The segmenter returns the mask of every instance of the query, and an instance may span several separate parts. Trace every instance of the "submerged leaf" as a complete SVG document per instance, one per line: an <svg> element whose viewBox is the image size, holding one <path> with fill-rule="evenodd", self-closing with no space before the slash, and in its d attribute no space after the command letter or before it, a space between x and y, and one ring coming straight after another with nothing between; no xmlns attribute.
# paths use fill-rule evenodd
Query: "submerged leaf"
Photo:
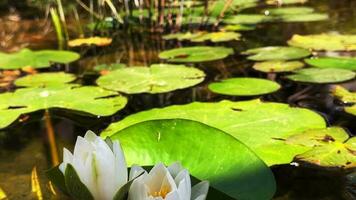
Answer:
<svg viewBox="0 0 356 200"><path fill-rule="evenodd" d="M80 55L74 52L69 51L51 50L47 50L33 51L29 49L22 49L21 51L14 53L10 54L4 53L0 53L0 69L20 69L24 67L41 68L49 67L53 63L60 63L64 64L72 62L79 59Z"/></svg>
<svg viewBox="0 0 356 200"><path fill-rule="evenodd" d="M217 60L222 59L234 53L232 48L220 47L198 46L195 46L193 47L186 47L173 49L164 51L159 54L159 58L163 59L167 59L170 62L201 62Z"/></svg>
<svg viewBox="0 0 356 200"><path fill-rule="evenodd" d="M128 165L137 164L146 166L162 162L167 165L177 161L181 162L184 167L188 169L191 174L202 180L209 180L211 186L237 199L271 199L275 190L275 184L272 172L251 150L242 143L224 132L220 130L195 121L175 119L169 120L158 120L142 122L126 128L117 132L110 137L114 140L119 140L127 159Z"/></svg>
<svg viewBox="0 0 356 200"><path fill-rule="evenodd" d="M204 72L196 68L191 67L187 67L183 65L155 64L148 67L129 67L115 70L106 75L102 76L96 81L99 86L107 89L112 90L118 91L129 94L144 93L162 93L172 91L189 87L193 86L203 81L205 76Z"/></svg>
<svg viewBox="0 0 356 200"><path fill-rule="evenodd" d="M119 122L113 123L102 133L103 137L112 135L121 130L127 127L140 122L156 119L172 119L177 118L194 120L222 130L230 134L248 146L269 165L289 163L295 155L302 153L310 148L306 147L286 144L282 139L308 129L325 128L325 120L319 115L309 110L301 108L293 108L286 104L276 103L263 103L256 99L251 101L244 101L238 102L224 101L213 103L204 103L196 102L184 105L176 105L158 109L154 109L137 113L129 116Z"/></svg>
<svg viewBox="0 0 356 200"><path fill-rule="evenodd" d="M325 68L324 69L320 68L308 68L295 71L294 72L296 73L291 75L285 76L289 79L294 81L310 83L334 83L343 82L355 78L355 72L348 70L343 69Z"/></svg>
<svg viewBox="0 0 356 200"><path fill-rule="evenodd" d="M270 93L277 91L280 87L281 86L277 83L269 80L256 78L229 78L231 79L226 79L219 82L209 84L209 88L212 92L220 94L228 95L243 96L247 96L260 95Z"/></svg>

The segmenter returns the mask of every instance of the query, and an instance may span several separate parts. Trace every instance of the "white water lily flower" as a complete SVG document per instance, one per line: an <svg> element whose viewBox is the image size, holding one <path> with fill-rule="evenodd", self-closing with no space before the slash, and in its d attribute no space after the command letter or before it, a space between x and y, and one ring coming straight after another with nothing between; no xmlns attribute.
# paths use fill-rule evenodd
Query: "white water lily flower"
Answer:
<svg viewBox="0 0 356 200"><path fill-rule="evenodd" d="M73 155L71 152L64 148L63 163L60 164L59 168L62 172L64 174L68 163L72 165L77 173L81 181L88 189L96 200L112 200L116 193L127 181L128 175L126 162L122 150L118 141L113 142L109 141L105 142L101 137L90 131L85 134L84 138L79 136L76 142Z"/></svg>
<svg viewBox="0 0 356 200"><path fill-rule="evenodd" d="M191 182L189 172L185 169L178 163L173 164L167 168L161 163L155 165L149 173L145 171L143 175L134 180L131 186L129 193L129 200L205 200L207 196L209 185L208 181L204 181L196 185L192 189ZM131 174L138 174L144 171L141 167L135 166L131 168Z"/></svg>

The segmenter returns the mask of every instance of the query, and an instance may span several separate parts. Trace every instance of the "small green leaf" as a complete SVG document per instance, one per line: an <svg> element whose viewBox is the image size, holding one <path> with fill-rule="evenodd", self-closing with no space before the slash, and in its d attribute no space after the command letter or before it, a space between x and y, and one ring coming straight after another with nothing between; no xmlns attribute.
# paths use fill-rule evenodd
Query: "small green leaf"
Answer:
<svg viewBox="0 0 356 200"><path fill-rule="evenodd" d="M262 72L271 73L287 72L294 71L294 70L302 68L304 65L302 62L298 61L285 61L271 60L273 61L256 62L253 66L254 69Z"/></svg>
<svg viewBox="0 0 356 200"><path fill-rule="evenodd" d="M269 80L256 78L229 78L231 79L226 79L221 81L221 82L212 83L208 86L211 91L215 93L227 95L246 96L260 95L270 93L277 91L280 87L281 86L277 83Z"/></svg>
<svg viewBox="0 0 356 200"><path fill-rule="evenodd" d="M355 78L355 72L348 70L343 69L325 68L308 68L306 69L302 69L297 71L293 71L296 73L291 75L287 76L287 78L294 81L310 83L336 83L346 81Z"/></svg>
<svg viewBox="0 0 356 200"><path fill-rule="evenodd" d="M356 58L350 57L321 57L319 58L315 58L307 59L303 60L309 65L320 68L335 68L351 70L356 71Z"/></svg>
<svg viewBox="0 0 356 200"><path fill-rule="evenodd" d="M50 181L63 192L67 194L68 193L67 190L65 183L65 178L63 174L59 169L59 166L56 166L46 171L46 174Z"/></svg>
<svg viewBox="0 0 356 200"><path fill-rule="evenodd" d="M19 86L30 87L45 87L56 86L68 83L76 79L76 77L72 74L70 74L62 72L58 72L54 73L41 73L32 75L28 75L24 77L20 78L15 81L15 85Z"/></svg>
<svg viewBox="0 0 356 200"><path fill-rule="evenodd" d="M68 193L74 198L78 200L94 200L94 198L88 189L81 181L74 168L71 164L67 164L65 172L65 182Z"/></svg>
<svg viewBox="0 0 356 200"><path fill-rule="evenodd" d="M186 47L168 50L164 51L159 54L159 58L163 59L167 59L170 62L201 62L217 60L222 59L228 56L234 54L233 49L224 47L219 47L199 46L196 46L192 47Z"/></svg>
<svg viewBox="0 0 356 200"><path fill-rule="evenodd" d="M256 48L250 49L244 52L241 53L243 54L250 55L248 59L257 61L274 60L290 60L297 59L309 56L311 54L310 51L300 48L293 47L273 46L269 46L271 47L266 47Z"/></svg>

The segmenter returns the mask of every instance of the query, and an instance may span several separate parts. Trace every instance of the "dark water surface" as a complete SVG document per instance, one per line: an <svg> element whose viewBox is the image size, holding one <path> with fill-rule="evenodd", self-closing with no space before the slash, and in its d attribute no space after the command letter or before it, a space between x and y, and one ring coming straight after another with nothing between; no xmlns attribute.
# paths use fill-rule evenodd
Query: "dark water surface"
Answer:
<svg viewBox="0 0 356 200"><path fill-rule="evenodd" d="M112 117L98 118L61 110L51 110L50 114L57 141L58 148L62 151L63 146L72 149L77 135L82 135L89 129L98 133L112 122L117 121L128 115L139 111L176 104L183 104L195 101L217 101L222 99L241 100L252 99L225 96L213 94L207 90L207 83L229 77L245 76L254 77L266 77L266 75L255 71L250 68L253 63L238 55L234 55L222 61L217 61L195 65L206 72L208 78L202 83L195 87L164 94L148 95L149 94L130 95L127 107ZM6 194L9 199L38 199L38 193L35 192L37 182L41 188L43 199L65 199L58 192L55 196L44 174L45 170L51 167L51 159L44 120L44 112L40 111L25 117L24 123L17 123L4 130L0 130L0 187ZM114 37L114 43L108 48L77 48L76 50L82 53L83 58L70 66L56 66L41 71L56 71L63 70L77 74L83 84L93 84L97 75L91 72L92 67L98 64L118 62L125 63L129 65L147 65L160 62L157 54L164 49L192 45L188 42L162 41L160 32L152 32L139 29L128 29L111 33ZM252 47L274 45L286 45L286 41L294 34L307 34L327 32L337 32L347 34L356 34L356 0L312 0L304 5L315 7L317 11L329 13L330 19L322 22L300 23L274 23L259 25L256 30L243 33L243 41L227 42L222 45L234 48L236 52ZM321 200L356 199L355 185L350 184L352 172L318 168L310 166L297 167L287 165L273 167L278 187L275 199L293 199L297 200L310 199ZM9 4L0 6L0 51L15 51L25 46L33 49L52 48L57 48L55 33L51 26L50 20L46 20L44 13L37 17L38 10L13 2L11 10ZM356 124L355 117L343 112L338 102L328 94L330 85L311 85L299 84L286 80L279 74L275 77L267 77L275 79L283 85L283 89L273 94L262 96L265 101L283 102L296 106L305 107L316 111L323 115L329 124L345 127L351 135L356 135ZM356 90L356 80L343 85L347 88ZM247 13L265 9L266 6L243 11ZM69 28L75 30L75 25Z"/></svg>

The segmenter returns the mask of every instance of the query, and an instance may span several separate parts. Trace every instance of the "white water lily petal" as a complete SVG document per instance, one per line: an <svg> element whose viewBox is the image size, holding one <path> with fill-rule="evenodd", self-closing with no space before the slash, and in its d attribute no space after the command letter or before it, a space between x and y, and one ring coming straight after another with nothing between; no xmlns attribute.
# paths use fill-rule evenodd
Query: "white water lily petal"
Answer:
<svg viewBox="0 0 356 200"><path fill-rule="evenodd" d="M205 200L207 196L209 188L209 182L207 181L203 181L199 183L192 187L191 192L191 199L194 200Z"/></svg>
<svg viewBox="0 0 356 200"><path fill-rule="evenodd" d="M147 175L147 173L136 179L135 180L132 184L129 191L129 200L144 200L148 199L148 188L145 184L143 180L145 175L146 177Z"/></svg>
<svg viewBox="0 0 356 200"><path fill-rule="evenodd" d="M168 171L169 171L173 178L175 178L178 174L180 172L184 169L180 163L178 162L176 162L167 167Z"/></svg>
<svg viewBox="0 0 356 200"><path fill-rule="evenodd" d="M175 182L178 186L178 191L180 198L180 200L190 200L191 198L191 183L190 176L187 170L185 169L184 169L176 176L175 181Z"/></svg>
<svg viewBox="0 0 356 200"><path fill-rule="evenodd" d="M143 173L147 174L147 173L142 167L135 165L134 164L131 168L129 177L129 181L133 180L135 178L141 174Z"/></svg>
<svg viewBox="0 0 356 200"><path fill-rule="evenodd" d="M120 144L118 141L114 141L113 144L113 151L115 159L115 177L117 177L117 183L120 187L124 185L127 182L128 178L128 173L127 166L123 151L121 148Z"/></svg>
<svg viewBox="0 0 356 200"><path fill-rule="evenodd" d="M62 162L59 166L59 168L64 175L65 171L65 170L68 163L72 163L73 159L73 155L72 154L68 149L64 148L63 151L63 164Z"/></svg>
<svg viewBox="0 0 356 200"><path fill-rule="evenodd" d="M161 163L160 163L155 166L152 169L149 173L148 176L145 177L146 180L145 181L148 186L149 186L149 190L150 194L153 194L162 190L168 190L170 191L178 189L172 177L166 167Z"/></svg>

